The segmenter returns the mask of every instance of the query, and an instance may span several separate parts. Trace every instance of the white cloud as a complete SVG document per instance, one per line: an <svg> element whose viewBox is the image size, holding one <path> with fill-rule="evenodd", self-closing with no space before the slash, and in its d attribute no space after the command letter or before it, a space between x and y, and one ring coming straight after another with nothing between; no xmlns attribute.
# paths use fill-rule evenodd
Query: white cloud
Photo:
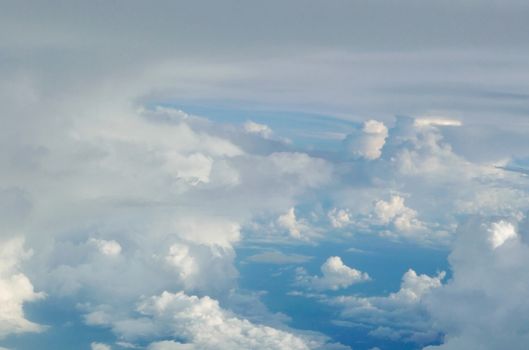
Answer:
<svg viewBox="0 0 529 350"><path fill-rule="evenodd" d="M164 257L165 262L171 271L177 274L177 278L184 290L217 290L232 287L237 276L237 272L232 265L236 254L231 246L222 246L186 243L179 242L173 244L169 247L168 252Z"/></svg>
<svg viewBox="0 0 529 350"><path fill-rule="evenodd" d="M431 294L426 300L428 309L435 324L446 334L442 345L426 347L430 350L478 349L491 350L503 348L521 350L526 348L529 341L529 336L525 329L529 319L529 292L527 288L529 281L529 273L527 269L529 262L529 246L527 242L527 221L519 223L520 234L516 233L513 224L503 220L495 221L485 218L473 218L459 228L458 236L449 259L454 278Z"/></svg>
<svg viewBox="0 0 529 350"><path fill-rule="evenodd" d="M346 226L351 223L351 214L349 210L347 209L342 209L334 208L327 213L328 217L331 223L332 227L337 228L342 228Z"/></svg>
<svg viewBox="0 0 529 350"><path fill-rule="evenodd" d="M266 165L274 170L279 174L284 176L291 181L290 185L293 185L297 183L307 187L317 187L329 182L332 177L332 164L321 158L312 157L305 153L297 152L274 152L265 159L269 162Z"/></svg>
<svg viewBox="0 0 529 350"><path fill-rule="evenodd" d="M173 341L169 341L165 340L167 341L163 341L155 342L150 344L147 349L150 350L193 350L198 349L192 344L184 344Z"/></svg>
<svg viewBox="0 0 529 350"><path fill-rule="evenodd" d="M461 121L460 120L442 117L428 116L429 117L420 118L416 118L414 124L419 127L424 126L461 126L463 125Z"/></svg>
<svg viewBox="0 0 529 350"><path fill-rule="evenodd" d="M387 338L394 340L401 340L423 344L438 340L439 332L434 326L426 312L424 301L433 291L441 287L445 273L441 272L436 276L420 275L410 268L403 276L399 290L386 296L373 296L369 297L353 296L343 296L327 299L328 303L340 307L342 318L353 320L357 323L362 324L372 329L370 333L371 336Z"/></svg>
<svg viewBox="0 0 529 350"><path fill-rule="evenodd" d="M140 348L140 347L134 344L128 342L122 341L117 341L115 344L120 347L122 348L129 349L136 349Z"/></svg>
<svg viewBox="0 0 529 350"><path fill-rule="evenodd" d="M294 207L292 207L284 214L279 216L277 220L278 225L283 228L288 230L289 234L294 238L298 239L302 237L302 232L306 226L297 220Z"/></svg>
<svg viewBox="0 0 529 350"><path fill-rule="evenodd" d="M298 254L286 254L279 251L268 251L260 253L248 257L247 260L253 262L259 263L282 264L297 264L306 262L312 259L312 257Z"/></svg>
<svg viewBox="0 0 529 350"><path fill-rule="evenodd" d="M260 124L252 121L246 121L244 125L244 130L248 133L253 134L257 134L266 139L268 139L272 136L273 132L271 128L268 126L264 124Z"/></svg>
<svg viewBox="0 0 529 350"><path fill-rule="evenodd" d="M129 64L122 64L122 48L127 42L87 32L89 40L83 40L97 57L97 47L112 61L93 70L85 63L94 60L77 46L76 33L60 21L61 13L54 13L50 21L46 13L32 19L44 32L36 30L4 47L9 58L0 68L5 78L0 84L1 125L0 228L8 227L24 233L37 258L26 268L0 276L2 282L17 274L27 278L26 287L33 284L58 298L65 295L87 304L87 324L109 325L114 315L127 314L136 298L166 290L179 290L218 297L222 303L226 292L237 288L234 246L244 238L239 230L256 216L270 215L271 220L303 201L338 200L349 196L349 203L335 203L331 206L350 208L350 213L336 212L330 219L333 226L359 228L358 233L373 230L354 216L367 213L362 209L396 189L410 194L425 224L438 220L443 229L455 227L453 203L471 203L465 212L469 215L485 208L478 195L493 182L481 168L458 157L444 141L434 126L447 122L429 121L429 127L408 125L409 130L388 130L382 122L368 121L349 137L351 155L373 161L344 164L316 148L310 154L291 152L304 146L242 147L239 136L265 143L244 134L240 127L230 129L172 108L136 109L137 104L171 100L176 95L184 100L209 101L216 99L281 103L287 107L309 101L322 110L354 108L356 114L372 113L373 101L384 101L378 110L385 122L395 110L395 100L365 98L362 92L410 85L416 72L439 60L438 53L421 55L339 54L319 53L271 62L268 57L220 64L214 56L209 62L182 59L180 54L198 50L159 51L154 40L142 40L149 45ZM520 199L527 195L523 185L505 197L490 193L486 206L488 211L524 207ZM400 231L412 230L417 225L417 213L405 210L388 222ZM285 229L305 237L303 214L292 212ZM421 110L400 93L384 95L398 100L405 109ZM104 250L85 246L95 227ZM270 127L260 124L248 128L264 138L271 136ZM434 72L431 78L446 81L450 65L439 64L441 75ZM44 60L19 59L27 52L45 52ZM372 83L359 82L355 76L385 77ZM10 27L27 27L25 21L0 21ZM21 309L30 296L16 303L15 315L24 316ZM384 81L389 70L408 77ZM322 78L337 75L343 86L338 87ZM500 195L513 183L496 183ZM495 251L507 249L519 239L507 241ZM305 126L295 120L295 132L305 132ZM316 191L324 184L333 184L324 194ZM506 60L512 64L526 57L522 55ZM489 110L494 99L487 99L484 109ZM526 76L522 74L517 82L525 84ZM267 256L279 262L286 257ZM25 49L11 51L11 44ZM80 58L79 64L67 63Z"/></svg>
<svg viewBox="0 0 529 350"><path fill-rule="evenodd" d="M93 342L91 344L91 350L111 350L112 348L108 345L103 343Z"/></svg>
<svg viewBox="0 0 529 350"><path fill-rule="evenodd" d="M371 120L364 122L362 129L348 135L345 140L345 144L347 149L352 155L372 160L379 158L382 153L382 148L388 135L388 129L383 123L375 120Z"/></svg>
<svg viewBox="0 0 529 350"><path fill-rule="evenodd" d="M404 198L394 194L391 198L389 202L382 200L380 200L375 203L374 212L382 224L386 225L392 223L397 230L406 233L412 233L424 228L424 225L417 218L417 213L416 211L405 206Z"/></svg>
<svg viewBox="0 0 529 350"><path fill-rule="evenodd" d="M414 270L410 269L403 276L400 290L396 293L390 294L389 298L396 301L404 303L415 303L421 300L421 298L435 288L438 288L443 284L441 283L445 276L445 272L440 272L437 276L433 277L425 275L418 275Z"/></svg>
<svg viewBox="0 0 529 350"><path fill-rule="evenodd" d="M287 350L300 349L311 349L325 344L319 339L302 335L298 335L285 331L262 325L258 325L236 316L230 312L221 308L216 300L206 297L189 296L181 292L175 293L164 292L160 295L152 297L139 304L138 310L156 330L157 334L165 338L172 337L184 340L186 347L171 341L151 344L152 349L158 349L189 348L190 344L193 348L204 349L283 349Z"/></svg>
<svg viewBox="0 0 529 350"><path fill-rule="evenodd" d="M120 244L117 241L113 240L91 239L90 238L90 243L94 244L97 247L101 254L109 256L115 256L120 255L122 248Z"/></svg>
<svg viewBox="0 0 529 350"><path fill-rule="evenodd" d="M492 224L488 231L489 233L489 242L494 250L504 244L506 241L511 240L517 238L517 234L514 225L511 223L501 220L502 221L492 223Z"/></svg>
<svg viewBox="0 0 529 350"><path fill-rule="evenodd" d="M230 248L233 243L239 241L240 237L240 225L236 222L213 217L212 218L190 217L179 217L173 221L173 228L182 239L195 243L213 246L218 246L224 248Z"/></svg>
<svg viewBox="0 0 529 350"><path fill-rule="evenodd" d="M140 295L152 295L162 290L178 290L205 295L225 296L238 288L234 245L241 241L241 226L263 212L276 213L292 206L298 196L326 184L332 177L331 162L300 152L289 152L282 146L272 150L256 148L255 153L247 153L237 142L244 131L190 116L169 108L138 109L129 102L135 99L129 90L116 92L111 100L98 90L83 96L84 108L59 100L63 108L57 114L57 125L49 125L54 133L40 133L0 151L0 160L9 164L10 159L18 157L18 149L27 142L36 149L45 148L31 157L31 164L10 165L0 176L3 188L10 189L0 200L0 207L16 208L15 222L0 215L0 224L8 223L27 233L29 246L35 248L36 262L28 262L28 275L36 286L57 298L67 297L77 301L87 326L111 327L116 317L128 314ZM41 330L37 325L21 322L20 330ZM30 301L32 296L18 293L20 311L24 301ZM137 323L128 325L131 332L145 325ZM298 262L305 257L291 256ZM266 308L262 307L259 314L266 314Z"/></svg>
<svg viewBox="0 0 529 350"><path fill-rule="evenodd" d="M183 155L177 152L167 152L165 156L166 160L165 166L169 173L174 174L176 178L181 179L192 185L198 185L201 183L210 183L210 176L213 166L213 159L201 153L195 153L188 155Z"/></svg>
<svg viewBox="0 0 529 350"><path fill-rule="evenodd" d="M35 292L32 284L28 277L19 271L19 265L23 259L27 258L31 254L23 249L24 240L20 238L14 238L0 243L0 339L10 334L15 334L29 332L38 332L43 331L44 327L30 321L25 318L23 307L24 303L38 300L43 298L45 294Z"/></svg>
<svg viewBox="0 0 529 350"><path fill-rule="evenodd" d="M370 280L369 275L356 269L346 266L340 257L332 256L327 259L321 267L322 276L309 276L305 270L299 267L296 272L296 284L318 290L336 290L349 287L353 284L363 282Z"/></svg>
<svg viewBox="0 0 529 350"><path fill-rule="evenodd" d="M169 253L166 257L166 261L174 267L178 269L180 278L184 279L188 278L193 274L197 273L197 268L195 260L189 253L189 247L185 245L176 243L170 246Z"/></svg>

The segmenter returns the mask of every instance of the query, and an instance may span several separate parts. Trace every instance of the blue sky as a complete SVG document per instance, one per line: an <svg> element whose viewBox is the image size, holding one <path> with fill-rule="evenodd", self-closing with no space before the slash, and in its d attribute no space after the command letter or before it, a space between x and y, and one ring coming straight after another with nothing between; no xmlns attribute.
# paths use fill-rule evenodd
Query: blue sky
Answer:
<svg viewBox="0 0 529 350"><path fill-rule="evenodd" d="M0 14L0 221L0 350L64 349L229 350L398 350L525 349L529 339L528 215L529 211L529 60L529 5L523 1L328 1L199 1L140 2L22 1L5 5Z"/></svg>

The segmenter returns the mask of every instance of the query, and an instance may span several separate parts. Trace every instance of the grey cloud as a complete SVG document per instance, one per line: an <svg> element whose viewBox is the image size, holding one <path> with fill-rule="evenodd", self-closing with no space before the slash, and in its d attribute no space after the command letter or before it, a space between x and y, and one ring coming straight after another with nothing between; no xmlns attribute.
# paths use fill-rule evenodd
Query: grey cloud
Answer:
<svg viewBox="0 0 529 350"><path fill-rule="evenodd" d="M115 40L120 40L120 46L140 50L146 45L175 51L179 49L217 50L225 48L284 45L288 44L370 48L403 48L442 46L460 47L525 45L529 9L526 2L517 0L503 1L445 1L430 3L414 0L396 2L335 1L326 4L319 1L256 1L244 2L231 0L220 3L213 1L176 2L172 1L157 1L155 6L140 1L87 3L80 1L67 2L63 1L21 2L12 3L3 10L3 40L13 45L28 43L52 46L66 42L73 46L90 47L95 43L106 43L107 48L112 49ZM10 33L17 32L17 36L8 35L6 29L11 29ZM510 25L503 25L507 19Z"/></svg>
<svg viewBox="0 0 529 350"><path fill-rule="evenodd" d="M266 252L259 253L251 256L246 259L252 262L259 263L282 264L295 264L304 263L312 259L314 257L297 254L286 254L279 251L264 251Z"/></svg>
<svg viewBox="0 0 529 350"><path fill-rule="evenodd" d="M511 349L524 349L528 341L526 326L528 319L527 287L528 276L526 267L529 255L528 243L520 237L527 237L526 225L517 228L519 218L493 218L475 217L460 227L459 235L449 259L453 272L453 277L448 283L432 292L425 302L433 320L446 334L443 345L427 347L427 349L454 349L471 348L496 349L505 347Z"/></svg>

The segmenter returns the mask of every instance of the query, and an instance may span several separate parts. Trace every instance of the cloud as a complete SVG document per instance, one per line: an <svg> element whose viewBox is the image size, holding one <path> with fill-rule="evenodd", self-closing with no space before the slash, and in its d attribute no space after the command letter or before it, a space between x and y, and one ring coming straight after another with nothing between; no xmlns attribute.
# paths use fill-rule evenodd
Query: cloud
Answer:
<svg viewBox="0 0 529 350"><path fill-rule="evenodd" d="M331 226L335 228L342 228L346 226L351 223L351 215L348 209L343 209L333 208L333 209L329 211L327 215L331 223Z"/></svg>
<svg viewBox="0 0 529 350"><path fill-rule="evenodd" d="M382 200L375 202L374 213L383 225L392 224L399 231L406 233L413 233L424 229L424 225L417 218L417 213L416 211L405 206L404 202L404 198L397 195L391 197L389 202Z"/></svg>
<svg viewBox="0 0 529 350"><path fill-rule="evenodd" d="M170 340L152 343L148 349L185 349L190 348L207 349L310 349L325 345L325 341L320 339L305 335L298 335L285 331L262 325L255 324L245 319L240 318L221 307L217 301L207 296L203 297L189 296L182 292L174 293L164 292L160 295L151 297L145 300L139 305L138 310L143 316L143 324L142 328L165 338L172 337L183 340L183 344ZM139 320L131 320L124 324L140 326Z"/></svg>
<svg viewBox="0 0 529 350"><path fill-rule="evenodd" d="M347 266L343 262L341 258L336 256L332 256L327 259L321 267L322 276L309 276L303 268L298 268L296 272L296 284L317 290L336 290L349 287L353 284L367 281L371 279L368 274Z"/></svg>
<svg viewBox="0 0 529 350"><path fill-rule="evenodd" d="M259 253L248 257L247 260L251 262L259 263L282 264L297 264L304 263L312 259L314 257L304 255L296 254L286 254L279 251L267 251L265 252Z"/></svg>
<svg viewBox="0 0 529 350"><path fill-rule="evenodd" d="M117 242L113 240L90 239L90 243L94 244L100 252L101 254L109 256L116 256L120 254L122 249L121 245Z"/></svg>
<svg viewBox="0 0 529 350"><path fill-rule="evenodd" d="M277 224L282 228L287 229L291 237L299 239L302 238L302 232L306 229L306 225L302 222L298 221L295 212L295 207L291 207L286 213L279 216L277 220Z"/></svg>
<svg viewBox="0 0 529 350"><path fill-rule="evenodd" d="M351 320L364 325L371 329L370 336L423 344L427 344L440 338L440 333L428 315L424 300L437 289L441 288L445 273L441 272L437 275L432 277L422 274L418 274L410 268L403 276L399 290L386 296L371 296L367 297L357 296L342 296L325 299L325 302L340 308L342 319Z"/></svg>
<svg viewBox="0 0 529 350"><path fill-rule="evenodd" d="M489 242L494 250L504 244L506 241L511 240L517 238L517 234L514 227L511 223L501 220L502 221L492 223L491 227L489 229Z"/></svg>
<svg viewBox="0 0 529 350"><path fill-rule="evenodd" d="M1 242L0 247L0 339L10 334L16 334L30 332L38 332L43 331L45 327L30 321L25 318L23 307L25 303L35 301L44 298L44 294L39 292L35 292L32 284L26 275L18 271L22 260L28 258L31 254L23 249L24 241L22 238L16 238Z"/></svg>
<svg viewBox="0 0 529 350"><path fill-rule="evenodd" d="M529 307L529 293L527 289L529 278L527 267L529 260L529 246L527 242L527 221L500 219L493 220L482 217L473 217L460 227L457 238L449 260L454 275L443 287L438 289L427 298L428 311L436 325L446 334L442 345L426 347L430 350L447 350L467 348L477 348L488 350L501 348L516 349L524 349L529 341L529 337L526 331Z"/></svg>
<svg viewBox="0 0 529 350"><path fill-rule="evenodd" d="M169 247L169 253L166 258L167 263L173 266L179 270L179 274L180 278L184 279L188 278L192 275L197 273L197 268L195 260L192 255L189 254L189 247L185 245L181 244L174 244Z"/></svg>
<svg viewBox="0 0 529 350"><path fill-rule="evenodd" d="M111 347L108 345L103 343L93 342L91 344L91 350L111 350Z"/></svg>
<svg viewBox="0 0 529 350"><path fill-rule="evenodd" d="M369 160L373 160L379 158L382 154L381 150L385 143L386 138L388 135L388 129L383 123L375 120L371 120L364 122L362 129L356 131L348 135L345 140L346 149L354 156L362 157Z"/></svg>
<svg viewBox="0 0 529 350"><path fill-rule="evenodd" d="M265 237L267 230L255 230L249 238L243 229L257 218L278 224L276 218L287 214L283 229L293 236L310 237L315 221L360 234L379 232L380 227L371 220L372 203L397 192L406 195L406 204L386 224L396 231L412 231L421 222L428 230L428 239L444 231L450 237L462 215L515 213L527 206L527 186L460 157L444 138L447 120L416 121L399 119L389 131L395 111L417 115L433 105L458 109L464 124L460 128L469 147L506 156L512 151L504 145L516 132L521 140L516 153L528 148L523 113L526 107L527 55L525 51L497 50L499 54L453 51L454 43L474 43L473 47L517 46L526 40L525 4L510 2L501 13L514 19L508 29L494 7L474 2L468 6L423 6L411 2L359 7L378 16L364 16L364 11L353 11L361 21L351 21L347 15L356 4L330 6L289 4L283 13L274 10L279 2L242 7L243 16L217 3L155 6L132 2L116 24L113 4L106 8L84 4L67 5L58 10L41 3L32 15L15 2L1 11L1 33L17 33L17 37L3 36L0 46L2 53L0 92L2 136L0 140L0 223L2 240L13 232L22 233L35 258L0 276L13 289L14 309L20 331L39 328L24 321L23 304L37 298L32 286L59 299L75 300L89 325L109 326L115 317L129 317L137 297L169 290L217 298L223 306L230 291L237 290L236 248L251 239ZM246 129L194 117L176 108L150 106L178 104L175 99L199 104L220 101L233 108L277 109L334 115L343 120L320 117L333 127L327 135L350 134L344 142L349 152L345 162L334 142L310 139L292 145L272 144L270 127L258 123ZM448 21L462 24L469 36L436 31L435 50L423 50L424 38L431 39L433 33L409 25L409 17L443 25ZM294 136L310 134L315 116L300 117L287 114L284 123ZM487 240L482 249L498 253L520 242L491 228L503 243L493 250ZM248 30L223 24L232 16L254 23L275 23L271 26L250 25ZM300 11L317 20L301 21L295 30L285 14ZM293 48L297 55L278 57L273 33L281 33L279 46ZM376 115L380 121L368 121L354 131L349 121L363 115ZM131 332L149 329L149 321L138 321L120 324ZM490 132L494 142L468 142L469 137ZM302 208L312 204L322 207L310 222ZM316 23L321 24L320 36L298 36ZM31 292L22 295L12 277L18 275ZM389 30L383 26L396 12L403 18ZM374 32L380 40L360 36L352 38L347 32ZM386 45L402 48L402 37L409 51L389 52ZM471 120L492 124L492 129L479 130ZM490 66L508 67L510 74L500 74ZM497 127L519 129L505 132L499 139ZM341 234L322 236L318 239L342 239ZM165 338L153 333L145 343ZM490 17L487 28L475 24ZM208 19L196 27L195 16ZM95 18L95 25L77 18ZM287 259L277 255L266 258L278 261ZM477 59L486 64L468 66Z"/></svg>
<svg viewBox="0 0 529 350"><path fill-rule="evenodd" d="M262 137L266 139L269 139L273 134L273 133L272 129L268 126L264 124L260 124L252 121L248 121L244 123L244 129L247 133L260 135Z"/></svg>
<svg viewBox="0 0 529 350"><path fill-rule="evenodd" d="M198 349L192 344L184 344L173 341L158 341L160 342L155 342L150 344L147 349L150 350L193 350Z"/></svg>
<svg viewBox="0 0 529 350"><path fill-rule="evenodd" d="M423 126L463 126L462 122L456 119L453 119L441 117L437 117L429 116L430 117L420 118L416 118L415 121L415 125L420 127Z"/></svg>

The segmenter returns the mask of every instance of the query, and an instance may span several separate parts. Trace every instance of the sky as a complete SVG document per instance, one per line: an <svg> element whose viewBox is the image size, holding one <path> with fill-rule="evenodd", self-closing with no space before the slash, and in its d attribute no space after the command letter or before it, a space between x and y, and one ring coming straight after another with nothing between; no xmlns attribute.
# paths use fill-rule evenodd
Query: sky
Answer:
<svg viewBox="0 0 529 350"><path fill-rule="evenodd" d="M525 349L529 339L529 28L529 3L520 0L396 1L383 0L191 1L30 1L2 2L0 17L0 350L111 350L134 349L157 350L402 350Z"/></svg>

